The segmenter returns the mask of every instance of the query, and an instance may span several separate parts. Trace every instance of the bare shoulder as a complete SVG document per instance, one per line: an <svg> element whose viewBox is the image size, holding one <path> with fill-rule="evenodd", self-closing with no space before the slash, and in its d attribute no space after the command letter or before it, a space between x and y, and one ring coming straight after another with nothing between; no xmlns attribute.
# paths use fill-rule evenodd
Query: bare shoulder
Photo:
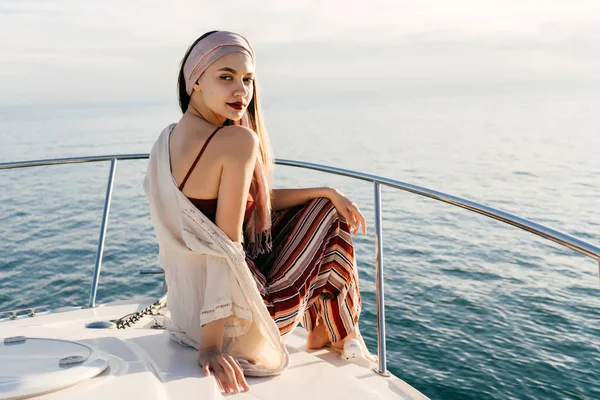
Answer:
<svg viewBox="0 0 600 400"><path fill-rule="evenodd" d="M234 125L223 127L217 135L219 144L222 150L222 153L227 155L240 156L251 154L255 152L259 144L259 139L255 132L246 127Z"/></svg>

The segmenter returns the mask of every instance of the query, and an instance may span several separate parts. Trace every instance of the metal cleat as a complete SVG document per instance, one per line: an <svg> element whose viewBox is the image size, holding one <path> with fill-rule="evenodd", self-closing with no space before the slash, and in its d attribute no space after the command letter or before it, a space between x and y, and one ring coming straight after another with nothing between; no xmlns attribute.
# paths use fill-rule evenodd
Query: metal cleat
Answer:
<svg viewBox="0 0 600 400"><path fill-rule="evenodd" d="M48 307L47 305L43 305L43 306L30 307L21 309L9 310L4 311L0 311L0 315L5 314L9 314L9 319L13 320L17 319L20 312L22 312L27 311L27 315L30 317L36 316L35 312L39 309Z"/></svg>

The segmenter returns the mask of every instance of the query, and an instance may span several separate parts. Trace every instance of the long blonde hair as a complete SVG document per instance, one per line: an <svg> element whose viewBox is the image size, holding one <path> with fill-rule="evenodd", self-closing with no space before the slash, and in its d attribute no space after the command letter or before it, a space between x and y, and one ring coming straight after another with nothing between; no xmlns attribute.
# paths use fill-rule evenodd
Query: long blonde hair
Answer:
<svg viewBox="0 0 600 400"><path fill-rule="evenodd" d="M257 134L259 138L259 148L260 160L262 163L269 190L269 194L271 194L271 187L273 178L274 166L274 158L271 144L268 133L264 124L263 114L261 109L257 86L255 81L252 100L248 106L248 114L250 121L251 127Z"/></svg>
<svg viewBox="0 0 600 400"><path fill-rule="evenodd" d="M248 239L248 243L245 251L253 257L272 250L271 223L271 218L273 194L271 186L273 176L274 162L270 141L264 123L257 87L255 82L252 99L243 118L237 123L251 128L259 136L259 154L255 168L251 185L251 189L257 206L248 220L245 229Z"/></svg>

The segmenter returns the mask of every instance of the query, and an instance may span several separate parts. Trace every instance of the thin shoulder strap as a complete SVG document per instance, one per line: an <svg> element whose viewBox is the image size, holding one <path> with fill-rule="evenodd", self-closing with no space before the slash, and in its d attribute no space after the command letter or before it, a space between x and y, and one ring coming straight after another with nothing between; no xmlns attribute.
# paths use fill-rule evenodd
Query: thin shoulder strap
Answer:
<svg viewBox="0 0 600 400"><path fill-rule="evenodd" d="M199 160L206 148L208 144L213 137L221 128L221 126L220 126L215 129L215 130L208 138L187 173L179 188L180 191L182 191L184 186L192 172Z"/></svg>

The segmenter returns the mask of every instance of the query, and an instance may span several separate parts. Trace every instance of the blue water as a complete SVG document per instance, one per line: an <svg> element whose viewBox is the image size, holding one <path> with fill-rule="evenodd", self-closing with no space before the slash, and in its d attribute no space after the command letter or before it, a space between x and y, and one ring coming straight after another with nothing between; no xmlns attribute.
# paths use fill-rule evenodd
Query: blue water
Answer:
<svg viewBox="0 0 600 400"><path fill-rule="evenodd" d="M388 360L391 371L433 399L600 399L600 299L599 267L594 261L532 235L475 214L414 195L383 188L383 216ZM264 98L266 121L277 158L296 159L359 170L437 189L509 211L548 225L596 244L600 243L600 134L600 95L573 91L525 91L518 93L507 90L494 93L381 93L313 98ZM87 304L109 167L108 162L0 171L0 310L46 304L52 307ZM0 107L0 161L122 153L147 153L162 128L179 117L175 101L160 103L124 103ZM163 288L159 277L138 275L140 269L156 267L157 248L142 187L146 161L126 161L118 165L98 298L101 302L145 296L159 296ZM371 348L376 350L373 196L371 184L309 171L277 167L275 187L335 186L358 203L367 217L369 233L355 238L364 304L361 326Z"/></svg>

